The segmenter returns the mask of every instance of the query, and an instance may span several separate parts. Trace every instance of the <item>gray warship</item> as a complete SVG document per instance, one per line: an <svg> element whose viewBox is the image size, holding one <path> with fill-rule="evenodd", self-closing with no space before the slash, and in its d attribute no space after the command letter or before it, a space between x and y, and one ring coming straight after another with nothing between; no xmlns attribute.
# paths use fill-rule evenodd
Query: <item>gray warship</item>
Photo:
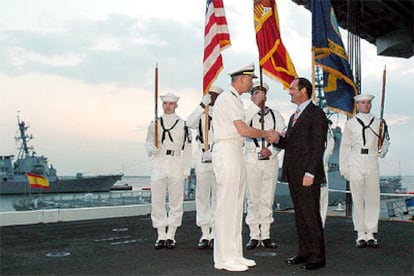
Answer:
<svg viewBox="0 0 414 276"><path fill-rule="evenodd" d="M16 139L20 144L18 156L13 165L14 155L0 155L0 195L49 193L71 193L94 192L108 192L116 182L122 178L124 174L105 175L89 176L85 176L81 173L77 173L74 177L58 177L56 169L52 165L48 166L48 159L43 156L37 156L32 147L27 144L32 140L32 136L27 134L28 125L18 117L17 120L18 121L19 135ZM37 188L31 188L27 178L26 173L33 173L47 178L49 182L49 189L45 190Z"/></svg>

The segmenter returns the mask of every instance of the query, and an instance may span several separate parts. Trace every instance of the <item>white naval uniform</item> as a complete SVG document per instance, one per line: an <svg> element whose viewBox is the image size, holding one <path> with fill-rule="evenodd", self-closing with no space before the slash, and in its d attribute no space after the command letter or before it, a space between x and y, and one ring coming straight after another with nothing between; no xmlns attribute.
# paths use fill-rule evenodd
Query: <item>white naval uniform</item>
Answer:
<svg viewBox="0 0 414 276"><path fill-rule="evenodd" d="M196 177L197 181L196 190L196 225L201 228L202 234L200 241L203 239L209 240L213 239L214 233L214 219L216 204L216 183L211 162L206 163L202 161L202 154L205 150L204 141L205 143L205 113L204 109L199 104L194 111L188 117L186 122L188 127L197 130L197 135L195 139L198 145L194 155ZM208 131L208 140L209 148L211 151L213 140L213 134L211 124ZM209 106L209 115L212 117L213 106Z"/></svg>
<svg viewBox="0 0 414 276"><path fill-rule="evenodd" d="M214 105L213 118L214 142L212 155L213 161L213 168L216 179L216 183L217 202L215 216L214 264L227 263L238 263L240 258L243 258L242 236L243 201L245 193L245 168L243 152L243 145L244 139L238 132L233 122L236 120L240 120L244 121L244 113L243 104L239 95L231 85L230 91L225 91L219 95Z"/></svg>
<svg viewBox="0 0 414 276"><path fill-rule="evenodd" d="M164 229L163 231L158 231L158 240L175 239L175 229L181 225L183 212L183 195L184 191L183 184L184 176L189 174L191 163L191 145L185 134L185 123L180 117L175 114L163 114L158 121L158 149L152 155L151 192L152 208L151 213L152 225L159 230ZM147 130L146 144L154 145L154 124L152 121ZM166 196L168 192L168 212L166 208ZM165 132L161 125L161 118L166 130ZM169 233L164 231L168 227ZM182 148L184 143L184 151Z"/></svg>
<svg viewBox="0 0 414 276"><path fill-rule="evenodd" d="M322 222L323 228L325 225L326 217L328 208L329 198L329 182L328 178L329 166L328 162L331 155L332 155L335 145L335 139L334 134L331 128L332 127L329 127L327 135L327 142L323 157L324 167L326 182L321 185L320 196L320 211Z"/></svg>
<svg viewBox="0 0 414 276"><path fill-rule="evenodd" d="M384 139L384 141L381 153L378 153L377 144L378 138L377 136L379 128L379 120L369 113L359 113L348 121L345 126L340 147L340 171L343 176L350 181L350 187L352 195L353 205L353 218L354 228L358 235L358 240L363 239L365 240L374 239L373 234L378 232L378 224L380 209L380 193L378 157L383 158L387 152L389 143L388 139ZM363 142L363 127L357 120L358 117L367 127L373 118L375 118L369 128L365 128L365 145Z"/></svg>
<svg viewBox="0 0 414 276"><path fill-rule="evenodd" d="M272 153L268 160L258 160L258 154L262 147L262 139L258 139L246 138L245 143L246 179L247 211L246 222L249 226L251 239L264 240L270 238L270 226L273 221L273 204L279 167L278 154L280 150L274 147L265 140L264 144ZM285 128L285 123L283 118L279 112L275 110L271 110L266 108L264 118L264 130L274 129L280 132ZM252 119L247 118L247 122L254 128L261 129L260 114L257 111Z"/></svg>

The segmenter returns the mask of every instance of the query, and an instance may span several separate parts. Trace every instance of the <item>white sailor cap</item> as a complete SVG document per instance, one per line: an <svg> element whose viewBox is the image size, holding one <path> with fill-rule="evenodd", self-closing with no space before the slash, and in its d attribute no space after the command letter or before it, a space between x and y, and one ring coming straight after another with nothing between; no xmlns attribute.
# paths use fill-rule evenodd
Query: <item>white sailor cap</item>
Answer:
<svg viewBox="0 0 414 276"><path fill-rule="evenodd" d="M372 100L376 97L370 94L360 94L356 96L354 96L354 100L357 102L365 100L373 101Z"/></svg>
<svg viewBox="0 0 414 276"><path fill-rule="evenodd" d="M210 86L209 91L210 92L216 93L219 94L223 92L223 89L219 87L215 86Z"/></svg>
<svg viewBox="0 0 414 276"><path fill-rule="evenodd" d="M267 92L269 89L269 87L267 83L263 82L262 84L259 82L255 82L253 85L251 90L252 92L256 90L264 90L264 92Z"/></svg>
<svg viewBox="0 0 414 276"><path fill-rule="evenodd" d="M228 73L231 77L237 76L240 75L248 75L252 77L253 78L257 78L257 77L254 73L255 67L253 63L250 64L245 66L237 69L233 71Z"/></svg>
<svg viewBox="0 0 414 276"><path fill-rule="evenodd" d="M164 102L179 102L177 101L181 98L172 93L168 93L166 94L160 96L160 97L163 103Z"/></svg>

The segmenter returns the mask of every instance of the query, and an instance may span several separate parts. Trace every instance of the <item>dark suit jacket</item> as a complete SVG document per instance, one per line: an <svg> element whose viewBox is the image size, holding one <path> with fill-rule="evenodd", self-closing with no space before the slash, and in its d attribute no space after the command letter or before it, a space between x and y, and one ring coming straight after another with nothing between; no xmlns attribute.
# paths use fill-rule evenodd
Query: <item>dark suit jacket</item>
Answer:
<svg viewBox="0 0 414 276"><path fill-rule="evenodd" d="M314 180L314 184L322 184L325 180L323 161L323 156L325 148L328 125L327 119L325 113L318 107L311 102L303 111L293 127L292 125L293 115L290 119L287 131L285 137L281 137L279 143L274 145L285 150L282 173L282 181L289 182L289 178L303 178L305 172L309 172L315 176Z"/></svg>

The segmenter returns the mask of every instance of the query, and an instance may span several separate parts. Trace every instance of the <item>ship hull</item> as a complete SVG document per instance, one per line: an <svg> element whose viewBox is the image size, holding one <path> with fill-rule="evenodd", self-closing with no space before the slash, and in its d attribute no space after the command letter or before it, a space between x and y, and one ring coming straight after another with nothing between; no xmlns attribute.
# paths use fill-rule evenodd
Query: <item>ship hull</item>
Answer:
<svg viewBox="0 0 414 276"><path fill-rule="evenodd" d="M97 192L109 192L111 188L116 182L122 178L123 174L119 174L115 175L106 175L98 176L67 179L61 179L53 181L49 181L49 189L47 190L36 188L30 188L26 176L16 176L12 178L2 178L0 186L0 194L3 195L32 193L74 193Z"/></svg>

